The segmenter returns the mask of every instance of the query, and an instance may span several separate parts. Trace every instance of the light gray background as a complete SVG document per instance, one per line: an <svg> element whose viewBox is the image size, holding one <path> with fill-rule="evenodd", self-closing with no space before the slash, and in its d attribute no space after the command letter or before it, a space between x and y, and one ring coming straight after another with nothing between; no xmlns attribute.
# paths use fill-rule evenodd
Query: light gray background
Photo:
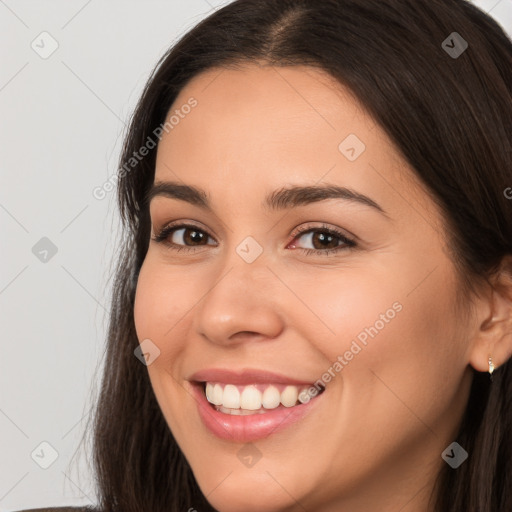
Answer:
<svg viewBox="0 0 512 512"><path fill-rule="evenodd" d="M1 171L0 208L2 260L0 278L1 343L0 374L0 512L56 505L96 504L92 472L86 461L91 447L79 444L100 382L109 304L111 260L118 240L119 227L113 191L101 201L92 196L93 188L103 185L116 170L126 123L147 78L160 56L176 39L215 9L230 2L219 0L116 1L108 0L0 0L0 167ZM473 2L497 19L506 31L512 35L512 0L481 0ZM40 54L51 49L51 38L39 35L46 30L58 44L57 50L45 60L31 47L32 41ZM44 253L45 247L34 246L45 236L57 247L57 253ZM45 470L39 465L51 462L52 449L40 443L49 443L59 457ZM457 31L457 22L453 19L453 31Z"/></svg>

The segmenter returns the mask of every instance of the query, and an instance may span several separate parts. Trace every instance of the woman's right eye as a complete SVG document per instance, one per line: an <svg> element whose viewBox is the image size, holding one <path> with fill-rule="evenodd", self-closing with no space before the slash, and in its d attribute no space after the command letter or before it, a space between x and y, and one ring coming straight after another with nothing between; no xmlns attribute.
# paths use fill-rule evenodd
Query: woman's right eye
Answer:
<svg viewBox="0 0 512 512"><path fill-rule="evenodd" d="M207 245L208 239L211 238L206 232L191 224L181 224L177 225L169 225L164 227L152 238L155 242L165 244L170 248L177 251L188 250L194 251L197 246ZM187 245L189 242L191 245Z"/></svg>

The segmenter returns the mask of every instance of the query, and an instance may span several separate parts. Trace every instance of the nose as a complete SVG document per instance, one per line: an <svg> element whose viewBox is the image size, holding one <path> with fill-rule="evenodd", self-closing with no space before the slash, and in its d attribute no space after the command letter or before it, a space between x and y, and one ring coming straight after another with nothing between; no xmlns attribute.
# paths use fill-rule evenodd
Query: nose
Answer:
<svg viewBox="0 0 512 512"><path fill-rule="evenodd" d="M209 285L203 298L195 309L194 323L197 332L212 343L223 345L232 345L250 341L262 341L276 338L283 329L283 321L278 303L279 291L279 281L275 276L266 266L263 260L250 263L232 258L226 265L222 266L222 272L216 272L215 277Z"/></svg>

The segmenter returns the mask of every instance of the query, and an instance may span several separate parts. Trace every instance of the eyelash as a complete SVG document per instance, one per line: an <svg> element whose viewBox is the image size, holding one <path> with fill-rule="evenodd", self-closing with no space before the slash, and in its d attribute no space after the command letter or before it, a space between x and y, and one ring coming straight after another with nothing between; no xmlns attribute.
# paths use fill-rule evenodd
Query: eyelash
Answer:
<svg viewBox="0 0 512 512"><path fill-rule="evenodd" d="M350 249L356 246L355 241L349 238L340 231L325 225L318 227L304 227L297 229L293 235L293 240L304 234L311 232L320 232L337 237L344 245L338 247L333 249L306 249L298 247L294 250L301 250L307 255L313 254L326 255L344 250ZM167 240L173 231L184 228L190 228L205 234L209 237L211 236L205 231L192 224L170 224L162 228L152 239L155 242L167 245L172 250L178 252L185 250L195 252L203 246L193 247L171 243Z"/></svg>

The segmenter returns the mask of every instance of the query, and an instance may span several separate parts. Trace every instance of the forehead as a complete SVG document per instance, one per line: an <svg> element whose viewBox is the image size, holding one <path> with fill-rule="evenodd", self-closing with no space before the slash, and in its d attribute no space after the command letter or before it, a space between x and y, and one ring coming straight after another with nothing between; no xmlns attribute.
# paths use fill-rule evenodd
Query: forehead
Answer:
<svg viewBox="0 0 512 512"><path fill-rule="evenodd" d="M174 156L174 164L181 166L181 156L186 154L187 162L203 156L215 156L226 164L235 156L247 161L256 155L260 163L266 154L275 153L280 149L287 150L287 157L292 160L296 154L303 162L309 152L339 156L339 143L349 134L355 134L361 140L365 139L376 125L347 89L336 82L326 73L310 67L277 67L252 64L238 69L212 68L193 78L182 90L169 110L167 119L174 115L171 130L164 134L159 146L159 152ZM192 97L198 104L187 114L186 106ZM182 151L195 147L196 151ZM375 140L370 143L375 147Z"/></svg>
<svg viewBox="0 0 512 512"><path fill-rule="evenodd" d="M250 64L238 69L214 68L197 75L182 90L169 110L167 119L174 114L172 130L164 134L158 146L155 181L178 180L212 190L212 195L218 195L227 184L245 196L291 184L317 183L324 179L380 196L380 204L396 201L397 187L408 187L408 193L416 193L420 201L425 192L408 168L407 164L385 133L350 91L323 71L306 66L279 67ZM193 109L183 108L192 100L198 103Z"/></svg>
<svg viewBox="0 0 512 512"><path fill-rule="evenodd" d="M180 130L174 129L174 135L192 125L195 131L204 137L206 143L217 134L229 134L233 142L243 142L247 150L253 144L288 142L292 139L310 140L316 146L319 138L325 139L326 145L336 140L349 129L362 135L373 128L376 124L349 90L323 71L306 66L288 67L263 66L252 64L238 69L213 68L197 76L181 91L170 109L169 114L180 108L192 97L199 103L194 110L193 120L183 123ZM215 130L210 129L215 125Z"/></svg>

